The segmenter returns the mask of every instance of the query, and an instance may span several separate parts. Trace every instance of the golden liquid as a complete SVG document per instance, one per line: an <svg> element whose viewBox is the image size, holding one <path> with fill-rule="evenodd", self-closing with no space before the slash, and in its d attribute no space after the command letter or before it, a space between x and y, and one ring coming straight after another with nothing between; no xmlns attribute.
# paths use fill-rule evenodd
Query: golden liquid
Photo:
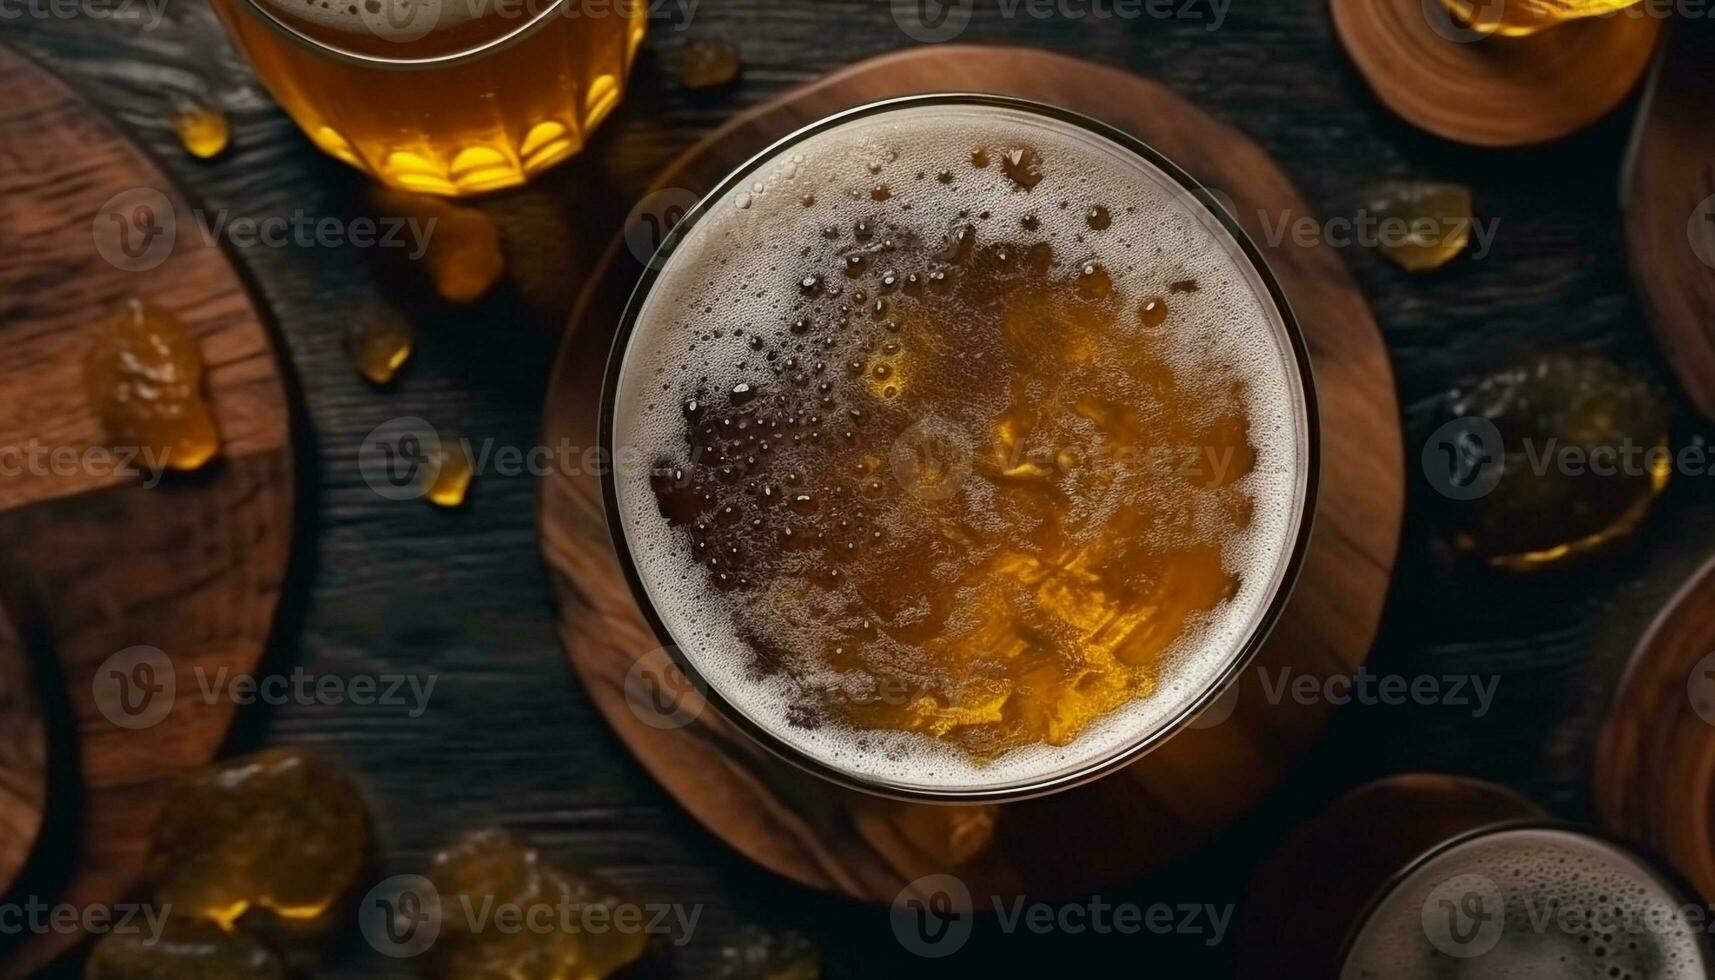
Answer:
<svg viewBox="0 0 1715 980"><path fill-rule="evenodd" d="M1573 20L1613 13L1632 6L1640 0L1443 0L1447 7L1461 22L1484 32L1507 36L1525 36Z"/></svg>
<svg viewBox="0 0 1715 980"><path fill-rule="evenodd" d="M1175 282L1172 302L1155 296L1140 307L1120 303L1107 270L1094 260L1060 258L1046 240L982 240L999 229L964 226L937 251L885 227L854 228L840 268L787 285L805 296L810 313L774 339L757 329L755 379L729 391L699 392L688 405L684 456L660 461L651 479L665 518L687 530L688 548L727 597L760 674L842 678L841 685L813 685L789 714L801 728L836 721L860 729L921 733L985 759L1028 745L1068 745L1098 719L1156 690L1164 655L1189 629L1236 593L1240 577L1223 562L1223 547L1251 525L1252 498L1236 484L1256 467L1241 381L1221 371L1186 372L1168 359L1173 306L1195 304L1195 281ZM1111 218L1104 209L1090 216L1091 231L1103 235Z"/></svg>
<svg viewBox="0 0 1715 980"><path fill-rule="evenodd" d="M489 52L430 66L391 67L350 60L289 38L249 7L251 0L210 0L267 88L319 148L395 187L440 195L472 194L513 186L577 153L621 99L633 58L646 33L646 4L614 4L606 13L550 14L519 37ZM345 48L392 59L415 59L445 53L451 41L440 31L413 42L376 42L324 28L314 33ZM466 49L502 37L519 27L519 19L489 14L459 26L456 41Z"/></svg>

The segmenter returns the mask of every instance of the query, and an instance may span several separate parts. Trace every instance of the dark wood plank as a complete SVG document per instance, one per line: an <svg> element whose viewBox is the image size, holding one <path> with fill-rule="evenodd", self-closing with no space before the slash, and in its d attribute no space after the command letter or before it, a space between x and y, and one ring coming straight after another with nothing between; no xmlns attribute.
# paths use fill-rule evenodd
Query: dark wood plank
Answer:
<svg viewBox="0 0 1715 980"><path fill-rule="evenodd" d="M419 871L432 848L473 823L500 822L533 835L558 858L602 873L647 900L702 904L704 913L691 943L661 952L668 973L699 978L714 974L722 934L743 920L807 929L828 948L829 977L1045 974L1094 957L1123 957L1178 976L1229 976L1234 937L1008 934L985 924L954 963L916 959L898 947L885 918L785 883L731 852L658 788L609 730L564 662L535 536L535 479L489 472L479 477L469 507L453 515L380 499L361 480L356 450L373 427L392 416L418 415L502 446L536 445L548 372L572 297L642 191L676 155L737 113L848 62L912 45L879 0L726 0L700 4L687 30L655 24L628 98L581 157L518 193L480 202L503 224L520 284L474 309L413 311L423 333L417 355L394 391L377 394L348 369L340 339L355 310L408 299L354 248L247 249L238 256L281 329L305 397L317 493L305 501L304 585L273 668L341 675L395 671L429 673L439 682L427 713L302 702L243 710L233 744L310 743L358 772L377 808L387 872ZM1554 345L1597 350L1671 389L1675 382L1630 293L1615 192L1629 122L1621 112L1552 147L1497 154L1446 144L1402 122L1378 100L1341 50L1325 5L1311 0L1235 2L1216 28L1203 7L1183 17L1112 20L1011 17L984 0L961 41L1033 45L1144 73L1256 140L1320 215L1354 217L1371 181L1433 177L1471 185L1480 217L1499 223L1493 248L1430 276L1407 276L1361 246L1339 250L1385 331L1404 419L1409 506L1398 567L1371 670L1408 677L1459 674L1499 679L1494 705L1479 717L1468 704L1347 705L1286 784L1248 818L1167 874L1103 896L1110 901L1236 902L1254 866L1288 828L1349 788L1391 771L1438 770L1496 779L1570 818L1588 819L1591 741L1616 678L1651 614L1715 544L1715 481L1681 477L1630 544L1598 560L1533 578L1500 577L1444 562L1415 456L1435 427L1440 395L1460 378ZM127 20L17 20L4 30L109 111L209 208L247 216L374 216L356 174L317 153L261 91L204 4L172 4L154 29ZM169 98L211 89L235 121L234 150L212 166L185 159L166 124ZM722 34L743 45L745 80L721 92L687 93L673 79L685 42ZM416 971L357 944L332 959L326 976L405 980ZM1712 434L1679 398L1682 443Z"/></svg>

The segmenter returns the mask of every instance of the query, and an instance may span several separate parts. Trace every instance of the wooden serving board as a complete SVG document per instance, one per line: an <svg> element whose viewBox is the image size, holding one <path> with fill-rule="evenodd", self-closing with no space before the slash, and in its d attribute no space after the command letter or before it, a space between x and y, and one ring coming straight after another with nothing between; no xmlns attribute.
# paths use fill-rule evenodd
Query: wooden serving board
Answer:
<svg viewBox="0 0 1715 980"><path fill-rule="evenodd" d="M1404 774L1384 779L1353 790L1286 836L1259 868L1249 885L1238 923L1236 976L1241 980L1324 980L1341 975L1343 943L1364 909L1392 877L1425 852L1454 837L1496 824L1547 817L1543 810L1511 789L1479 780L1436 774Z"/></svg>
<svg viewBox="0 0 1715 980"><path fill-rule="evenodd" d="M232 699L201 697L197 671L255 672L266 647L289 558L296 487L287 389L274 341L225 253L202 236L190 206L154 165L63 84L15 53L0 52L0 240L7 254L0 264L0 452L39 454L50 463L13 466L0 479L0 575L17 627L53 661L36 675L62 682L71 771L49 774L70 790L49 800L53 852L18 887L43 901L85 907L113 902L129 891L139 872L157 811L175 779L213 759L235 714ZM99 458L106 439L84 396L83 362L97 327L132 297L144 297L178 316L198 336L207 366L207 388L223 438L222 458L194 475L170 475L155 488ZM142 644L165 653L177 696L159 691L148 701L133 689L128 725L171 706L156 723L133 728L114 722L115 655ZM76 934L52 933L13 940L0 949L0 976L27 975L80 940ZM77 461L62 467L41 452ZM152 687L168 680L157 670Z"/></svg>
<svg viewBox="0 0 1715 980"><path fill-rule="evenodd" d="M1594 774L1594 798L1605 828L1663 856L1708 900L1715 901L1715 559L1696 572L1643 635L1617 690L1597 740Z"/></svg>
<svg viewBox="0 0 1715 980"><path fill-rule="evenodd" d="M1622 180L1624 229L1631 273L1653 330L1667 353L1667 360L1698 409L1707 418L1715 421L1715 128L1708 125L1707 96L1715 87L1715 29L1704 19L1682 18L1671 25L1646 91Z"/></svg>
<svg viewBox="0 0 1715 980"><path fill-rule="evenodd" d="M613 552L596 475L564 473L545 477L540 498L540 534L556 591L562 638L573 665L610 724L658 781L714 833L763 866L813 888L885 903L922 875L956 870L980 904L988 894L1083 894L1148 873L1187 853L1247 810L1284 777L1327 718L1326 705L1268 704L1255 668L1212 710L1204 727L1184 732L1132 767L1076 790L989 811L904 804L838 789L776 758L711 710L681 728L652 726L627 704L627 672L675 690L644 656L661 645L637 610ZM1307 333L1322 411L1324 465L1314 532L1298 590L1255 666L1318 675L1350 674L1365 660L1374 637L1396 552L1403 502L1402 450L1394 385L1386 352L1370 312L1334 250L1285 242L1264 249ZM885 98L937 91L974 91L1025 97L1077 110L1133 133L1209 185L1232 195L1241 225L1263 243L1259 213L1312 213L1259 146L1156 84L1125 72L1043 52L1019 48L940 46L887 55L846 68L736 119L687 152L655 184L704 192L769 143L835 111ZM557 362L546 407L544 444L595 445L598 398L613 333L641 267L616 240L579 303ZM990 818L997 820L992 844L963 862L950 858L947 837Z"/></svg>
<svg viewBox="0 0 1715 980"><path fill-rule="evenodd" d="M1341 43L1380 100L1409 123L1449 140L1484 147L1518 147L1557 140L1592 125L1617 107L1635 87L1650 62L1663 19L1631 12L1574 21L1525 37L1482 36L1455 21L1439 0L1331 0L1332 17Z"/></svg>

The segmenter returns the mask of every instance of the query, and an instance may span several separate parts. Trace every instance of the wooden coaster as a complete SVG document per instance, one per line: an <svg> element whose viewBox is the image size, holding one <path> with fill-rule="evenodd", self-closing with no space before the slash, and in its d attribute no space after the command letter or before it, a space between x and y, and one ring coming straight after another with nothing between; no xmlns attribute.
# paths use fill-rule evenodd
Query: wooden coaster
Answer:
<svg viewBox="0 0 1715 980"><path fill-rule="evenodd" d="M1515 147L1557 140L1592 124L1620 105L1648 67L1662 20L1634 12L1574 21L1525 37L1484 36L1455 20L1440 0L1331 0L1332 17L1341 42L1378 97L1406 121L1444 138L1476 146Z"/></svg>
<svg viewBox="0 0 1715 980"><path fill-rule="evenodd" d="M0 606L0 895L5 895L29 858L41 829L47 791L47 731L23 641Z"/></svg>
<svg viewBox="0 0 1715 980"><path fill-rule="evenodd" d="M1671 26L1646 92L1622 181L1624 228L1632 276L1651 324L1677 376L1698 409L1707 419L1715 420L1715 268L1715 128L1708 125L1705 94L1715 89L1715 29L1706 22L1681 18Z"/></svg>
<svg viewBox="0 0 1715 980"><path fill-rule="evenodd" d="M908 881L955 868L980 904L986 894L1087 894L1162 867L1231 823L1281 780L1325 721L1328 705L1267 704L1259 670L1317 675L1349 674L1366 660L1396 553L1403 501L1401 440L1390 362L1368 308L1334 250L1286 241L1262 248L1304 327L1314 364L1323 425L1323 488L1298 590L1252 670L1192 729L1120 773L1052 797L998 808L913 806L840 790L774 757L712 711L686 714L680 728L628 706L627 689L681 690L665 657L643 657L661 645L638 613L613 553L596 474L559 473L544 479L539 523L569 657L602 713L655 778L712 831L759 864L805 885L862 899L890 902ZM845 69L734 120L684 155L656 184L702 193L771 142L830 113L879 99L935 91L975 91L1026 97L1086 113L1136 135L1212 187L1230 193L1241 225L1264 243L1262 215L1310 215L1310 210L1258 145L1158 85L1124 72L1042 52L1000 47L940 46L890 54ZM595 446L598 395L613 333L641 266L617 240L580 301L558 360L546 407L545 445Z"/></svg>
<svg viewBox="0 0 1715 980"><path fill-rule="evenodd" d="M196 671L253 672L263 657L290 551L295 484L287 393L274 343L225 253L202 236L190 207L153 164L54 77L0 47L0 147L0 239L8 251L0 273L0 450L22 474L0 480L0 577L21 630L40 643L62 682L77 772L62 780L75 787L47 817L65 851L44 862L42 879L21 882L33 898L85 908L120 899L137 878L156 813L175 778L212 760L235 712L231 698L202 699ZM181 318L198 337L208 366L207 386L223 437L222 457L200 473L168 477L154 489L112 463L98 421L85 401L81 370L95 329L132 297L145 297ZM27 975L79 940L75 933L59 931L24 937L0 955L0 976ZM96 697L134 679L156 689L172 678L177 691L130 689L122 725L104 715ZM141 644L165 652L152 678L114 655Z"/></svg>
<svg viewBox="0 0 1715 980"><path fill-rule="evenodd" d="M1604 828L1661 855L1694 885L1705 898L1715 902L1715 559L1694 574L1644 634L1618 688L1597 740L1594 770L1594 797Z"/></svg>
<svg viewBox="0 0 1715 980"><path fill-rule="evenodd" d="M1341 975L1339 959L1347 936L1373 897L1415 858L1453 837L1491 825L1547 816L1538 806L1508 788L1482 781L1443 775L1411 774L1386 778L1351 792L1284 838L1253 877L1239 918L1236 975L1241 980L1323 980Z"/></svg>

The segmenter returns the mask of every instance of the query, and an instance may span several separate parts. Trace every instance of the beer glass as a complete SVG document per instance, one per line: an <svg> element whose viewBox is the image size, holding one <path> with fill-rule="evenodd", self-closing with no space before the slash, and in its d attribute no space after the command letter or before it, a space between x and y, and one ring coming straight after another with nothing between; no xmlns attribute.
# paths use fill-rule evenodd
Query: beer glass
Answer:
<svg viewBox="0 0 1715 980"><path fill-rule="evenodd" d="M646 33L647 0L210 0L234 40L247 55L264 85L318 148L393 187L456 197L513 186L578 152L621 99L635 54Z"/></svg>
<svg viewBox="0 0 1715 980"><path fill-rule="evenodd" d="M1709 911L1678 878L1617 843L1570 826L1540 820L1498 824L1446 840L1401 869L1371 902L1347 939L1340 980L1386 977L1395 980L1477 977L1554 977L1566 980L1702 980L1715 966L1706 930Z"/></svg>
<svg viewBox="0 0 1715 980"><path fill-rule="evenodd" d="M1641 0L1439 0L1463 23L1483 33L1504 36L1524 36L1579 19L1616 13L1634 5Z"/></svg>
<svg viewBox="0 0 1715 980"><path fill-rule="evenodd" d="M609 528L639 606L702 699L786 760L850 788L904 800L991 803L1054 792L1116 769L1184 728L1243 670L1285 604L1307 540L1314 506L1318 434L1306 347L1279 288L1244 233L1184 172L1129 135L1060 109L998 96L909 97L839 113L781 141L730 176L672 228L635 292L618 330L603 391L600 439L616 465L603 475Z"/></svg>

